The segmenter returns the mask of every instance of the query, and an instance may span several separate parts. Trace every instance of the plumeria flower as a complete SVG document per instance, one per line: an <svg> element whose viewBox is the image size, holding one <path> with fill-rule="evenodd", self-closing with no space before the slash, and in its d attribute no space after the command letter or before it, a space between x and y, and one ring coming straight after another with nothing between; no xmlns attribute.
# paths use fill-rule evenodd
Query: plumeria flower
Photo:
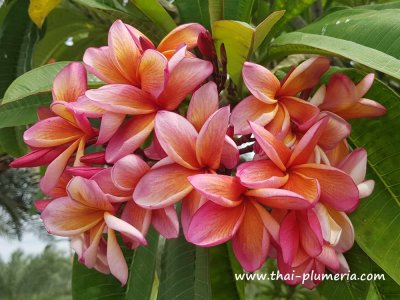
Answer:
<svg viewBox="0 0 400 300"><path fill-rule="evenodd" d="M53 84L53 101L51 109L55 116L41 120L30 128L24 134L24 142L32 148L32 152L14 161L10 166L17 167L48 165L46 172L41 180L40 186L44 193L48 193L55 187L69 160L74 153L76 153L74 165L81 165L80 159L88 142L97 135L96 131L90 124L86 116L71 109L68 104L76 100L85 93L87 86L87 76L86 71L80 63L71 63L62 69L55 78Z"/></svg>
<svg viewBox="0 0 400 300"><path fill-rule="evenodd" d="M218 110L210 116L204 124L198 133L196 129L187 119L177 114L166 111L162 111L158 112L155 123L155 132L158 140L168 156L153 167L151 171L144 175L137 185L133 196L136 203L142 207L154 209L169 206L181 200L194 189L187 179L187 177L197 174L214 172L220 167L223 150L225 142L225 137L229 121L229 107L225 107Z"/></svg>
<svg viewBox="0 0 400 300"><path fill-rule="evenodd" d="M269 131L283 139L290 132L290 121L294 122L298 127L307 129L319 113L319 109L315 105L296 97L299 92L313 88L318 82L322 74L328 70L329 66L329 60L322 57L316 57L307 60L297 67L285 77L282 83L278 80L272 72L262 66L252 63L246 62L243 67L242 74L245 83L252 95L242 100L235 108L232 113L231 123L234 126L235 134L245 135L251 133L248 121L254 122L262 126L266 126Z"/></svg>
<svg viewBox="0 0 400 300"><path fill-rule="evenodd" d="M327 122L327 118L324 118L311 127L293 149L289 149L283 142L277 139L270 133L259 125L250 122L250 126L257 141L260 146L269 159L247 162L238 167L237 175L240 179L242 183L254 188L264 188L273 190L277 188L282 188L301 195L304 200L314 204L317 200L327 203L337 210L349 212L355 209L359 200L357 187L351 177L344 172L336 168L326 165L313 163L309 163L310 159ZM254 191L251 195L256 196L258 192Z"/></svg>
<svg viewBox="0 0 400 300"><path fill-rule="evenodd" d="M135 241L139 241L142 245L146 245L145 237L138 230L128 223L114 216L116 211L114 206L108 200L104 193L95 181L79 177L74 177L70 182L67 187L68 196L55 199L49 203L43 211L41 217L47 230L49 233L61 236L82 238L81 234L89 234L90 245L85 246L84 251L81 255L81 260L87 267L92 268L98 263L98 250L104 230L108 233L107 244L107 262L111 272L122 284L126 283L128 275L128 268L126 262L115 235L115 230Z"/></svg>
<svg viewBox="0 0 400 300"><path fill-rule="evenodd" d="M179 26L170 32L159 44L156 49L153 43L145 35L135 28L127 24L124 24L120 19L114 22L109 31L108 40L108 46L97 48L88 48L84 55L83 60L89 71L105 82L110 84L119 83L129 84L140 87L141 83L140 75L138 72L143 53L148 49L154 49L160 52L167 58L171 58L176 50L183 45L186 45L187 49L190 50L197 46L198 35L207 30L199 24L193 23L186 24Z"/></svg>
<svg viewBox="0 0 400 300"><path fill-rule="evenodd" d="M112 123L113 119L108 120L108 126L103 129L109 131L104 135L108 138L112 137L109 142L106 151L106 158L107 162L113 162L134 151L143 143L153 130L155 114L160 110L175 110L188 94L200 85L212 73L212 64L199 59L185 56L185 49L183 48L168 61L165 56L155 50L149 49L143 55L138 70L141 82L141 89L129 84L110 84L95 90L86 91L86 96L97 106L109 112L121 116L115 120L116 124ZM130 120L119 126L126 115L134 115Z"/></svg>
<svg viewBox="0 0 400 300"><path fill-rule="evenodd" d="M162 235L167 239L176 238L179 233L179 223L175 208L173 206L152 210L143 208L137 205L133 200L132 196L136 186L139 181L151 168L140 158L136 155L131 154L126 156L115 163L111 170L111 177L114 184L118 189L130 194L130 197L123 210L121 218L139 230L144 235L146 235L149 229L150 224ZM122 236L126 244L132 249L133 249L140 245L137 241L133 241Z"/></svg>
<svg viewBox="0 0 400 300"><path fill-rule="evenodd" d="M341 252L337 252L332 245L325 241L320 222L317 215L312 208L307 210L300 210L288 212L280 224L279 237L280 246L277 258L279 271L285 277L286 274L295 275L290 279L284 281L289 284L295 285L302 282L304 274L313 274L321 276L321 280L308 279L305 283L306 287L311 288L322 281L322 276L325 272L327 266L333 273L344 272L348 271L348 266Z"/></svg>
<svg viewBox="0 0 400 300"><path fill-rule="evenodd" d="M327 85L322 85L316 95L311 101L321 109L332 112L346 120L357 118L361 118L381 116L386 113L386 108L377 102L363 97L368 91L372 85L374 80L374 74L367 74L356 86L345 74L335 73L330 79Z"/></svg>

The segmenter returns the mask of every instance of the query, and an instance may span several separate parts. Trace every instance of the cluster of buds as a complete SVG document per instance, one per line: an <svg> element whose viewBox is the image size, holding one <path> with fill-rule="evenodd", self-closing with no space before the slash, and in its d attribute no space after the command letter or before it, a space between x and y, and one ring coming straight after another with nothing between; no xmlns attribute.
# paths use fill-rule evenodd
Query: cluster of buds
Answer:
<svg viewBox="0 0 400 300"><path fill-rule="evenodd" d="M345 272L349 269L343 254L353 246L354 232L347 214L355 210L361 198L368 196L374 188L373 180L365 180L367 156L365 149L350 149L346 141L351 129L347 119L378 116L385 113L385 108L371 100L362 98L373 83L374 75L368 75L356 85L343 74L334 74L326 85L319 85L322 75L330 68L329 60L320 56L309 59L292 69L281 82L266 68L250 62L244 63L242 75L251 96L221 108L220 101L226 78L218 68L226 69L226 62L218 62L209 34L200 24L187 24L178 27L166 36L157 47L138 30L118 20L109 31L108 46L87 49L82 63L72 62L60 71L53 81L53 101L50 108L39 109L39 121L25 132L24 139L32 151L11 164L15 167L48 166L39 186L48 198L35 202L48 233L69 237L80 262L103 273L111 273L123 284L127 282L128 268L115 232L119 232L122 240L129 249L146 246L146 235L151 224L166 239L177 238L181 227L187 242L208 248L231 240L234 253L244 269L250 273L259 269L268 257L276 258L281 274L323 273L328 269L332 272ZM87 70L104 82L98 89L87 89ZM298 284L302 279L295 276L288 284ZM199 45L202 58L196 57L194 49ZM304 284L311 288L319 283L310 280ZM180 217L175 211L180 204Z"/></svg>

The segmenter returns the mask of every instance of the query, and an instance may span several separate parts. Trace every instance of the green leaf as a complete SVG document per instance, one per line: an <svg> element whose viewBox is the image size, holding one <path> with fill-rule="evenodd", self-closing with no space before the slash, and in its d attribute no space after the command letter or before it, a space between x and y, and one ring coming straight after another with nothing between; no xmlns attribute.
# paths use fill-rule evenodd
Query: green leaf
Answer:
<svg viewBox="0 0 400 300"><path fill-rule="evenodd" d="M120 282L111 275L105 275L93 269L88 269L77 261L77 257L75 256L73 267L72 282L72 294L74 300L108 300L122 300L141 299L145 300L150 299L155 271L158 243L158 235L152 228L147 235L148 246L139 248L133 252L122 245L121 247L123 251L129 267L129 278L126 286L122 287Z"/></svg>
<svg viewBox="0 0 400 300"><path fill-rule="evenodd" d="M144 247L140 247L134 252L130 269L130 275L128 280L125 299L142 299L146 300L150 298L152 291L153 283L155 274L157 254L158 244L159 240L159 236L157 232L151 228L146 236L148 242L148 246Z"/></svg>
<svg viewBox="0 0 400 300"><path fill-rule="evenodd" d="M318 21L302 29L301 31L284 34L279 37L271 43L271 47L269 59L297 53L311 53L329 55L337 55L360 63L399 79L400 77L400 53L398 50L400 47L400 39L398 39L400 32L400 24L397 22L400 11L395 9L379 10L353 9L343 9L332 13L322 18Z"/></svg>
<svg viewBox="0 0 400 300"><path fill-rule="evenodd" d="M209 0L209 8L212 24L216 21L221 20L232 20L241 21L249 23L251 20L253 7L255 3L255 0Z"/></svg>
<svg viewBox="0 0 400 300"><path fill-rule="evenodd" d="M240 82L242 66L244 62L248 60L252 54L262 42L272 28L285 12L281 11L277 11L268 16L260 25L255 28L247 23L237 21L223 20L214 22L212 31L216 49L220 49L221 44L224 43L227 56L227 64L228 72L236 85ZM233 31L236 34L232 34Z"/></svg>
<svg viewBox="0 0 400 300"><path fill-rule="evenodd" d="M163 27L159 26L142 11L131 2L128 2L125 6L117 2L119 1L107 0L75 0L74 2L86 7L92 12L96 14L104 21L113 22L118 19L122 20L126 23L133 26L148 36L153 42L159 42L165 35L169 31L164 28L170 26L169 23ZM141 0L140 3L144 5L145 1Z"/></svg>
<svg viewBox="0 0 400 300"><path fill-rule="evenodd" d="M231 299L232 300L238 299L243 300L245 299L245 290L244 292L245 285L244 281L236 281L234 275L236 273L243 273L243 270L237 262L228 245L225 244L216 246L209 249L210 269L210 274L212 290L212 299L217 300Z"/></svg>
<svg viewBox="0 0 400 300"><path fill-rule="evenodd" d="M179 12L180 18L181 23L188 23L192 22L199 23L206 27L206 28L210 28L209 2L208 0L174 0L174 4L177 8Z"/></svg>
<svg viewBox="0 0 400 300"><path fill-rule="evenodd" d="M0 96L3 95L9 84L19 75L30 69L31 63L31 58L34 45L38 39L39 35L38 29L36 27L31 21L27 13L29 1L27 0L20 0L12 3L7 14L4 18L0 32L0 63L1 67L0 86Z"/></svg>
<svg viewBox="0 0 400 300"><path fill-rule="evenodd" d="M167 33L172 30L177 26L174 21L168 13L163 7L157 0L130 0L131 4L132 3L151 20L155 24L162 29Z"/></svg>
<svg viewBox="0 0 400 300"><path fill-rule="evenodd" d="M0 152L9 154L15 157L24 155L27 151L27 147L24 143L22 137L23 133L26 128L22 126L23 127L16 127L0 128Z"/></svg>
<svg viewBox="0 0 400 300"><path fill-rule="evenodd" d="M282 26L288 22L289 21L303 13L306 9L312 5L317 0L293 0L289 1L285 0L279 0L275 1L275 10L285 10L286 12L285 16L283 18L281 25Z"/></svg>
<svg viewBox="0 0 400 300"><path fill-rule="evenodd" d="M352 133L349 140L353 147L364 147L368 152L368 170L366 178L375 180L375 190L371 196L361 200L358 209L350 215L355 229L357 243L367 255L400 285L400 258L399 254L400 244L400 170L398 160L400 153L400 124L399 120L400 112L400 97L395 91L379 80L375 80L371 90L363 97L375 100L384 105L388 110L386 116L370 119L353 120L352 124ZM365 74L353 69L337 69L332 72L342 71L355 81L359 82Z"/></svg>
<svg viewBox="0 0 400 300"><path fill-rule="evenodd" d="M5 94L2 102L0 106L0 128L15 126L20 125L25 125L33 123L37 120L36 108L40 106L48 106L51 102L52 98L51 93L53 80L55 76L68 62L59 62L52 64L43 66L32 70L20 76L10 85ZM103 83L93 76L88 76L88 83L89 87L97 87Z"/></svg>
<svg viewBox="0 0 400 300"><path fill-rule="evenodd" d="M183 299L211 299L211 287L209 278L208 261L208 249L198 247L187 242L182 235L176 239L166 240L162 257L161 268L160 283L157 300Z"/></svg>
<svg viewBox="0 0 400 300"><path fill-rule="evenodd" d="M103 24L99 24L69 9L61 7L51 12L46 21L47 28L46 33L42 39L37 44L33 56L33 66L37 67L48 63L51 58L57 61L81 60L85 51L88 47L98 47L107 44L107 37L108 27Z"/></svg>

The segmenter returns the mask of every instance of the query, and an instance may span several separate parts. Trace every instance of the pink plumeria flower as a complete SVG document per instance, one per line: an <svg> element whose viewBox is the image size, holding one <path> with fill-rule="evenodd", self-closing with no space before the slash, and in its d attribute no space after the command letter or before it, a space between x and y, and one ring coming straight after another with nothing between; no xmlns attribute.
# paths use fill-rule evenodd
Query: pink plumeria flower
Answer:
<svg viewBox="0 0 400 300"><path fill-rule="evenodd" d="M334 208L340 211L351 211L355 209L359 200L357 187L351 177L344 172L331 166L313 163L308 163L328 121L326 117L313 125L296 145L293 149L289 149L283 142L277 139L270 133L259 125L249 122L257 142L269 159L247 162L238 167L237 175L243 184L252 188L265 188L264 196L270 190L273 192L280 188L291 191L301 196L304 200L314 204L319 200L330 205ZM289 200L279 199L283 206ZM256 196L258 192L254 191L252 196ZM277 203L273 202L275 208Z"/></svg>
<svg viewBox="0 0 400 300"><path fill-rule="evenodd" d="M71 63L62 69L55 78L53 84L53 101L51 109L55 116L44 119L35 124L24 133L24 142L32 148L32 152L14 161L11 166L16 167L33 166L37 166L49 164L45 174L41 180L40 186L44 193L48 193L56 186L57 182L73 154L76 153L74 165L81 165L80 159L89 140L93 138L97 135L95 129L93 129L85 115L76 112L68 105L75 101L84 94L87 88L87 78L86 71L80 63Z"/></svg>
<svg viewBox="0 0 400 300"><path fill-rule="evenodd" d="M356 86L346 75L339 73L332 75L326 87L325 85L321 86L319 90L313 98L311 102L318 106L322 110L330 111L336 114L346 120L357 118L361 118L381 116L386 113L386 108L377 102L363 97L368 91L372 85L374 80L374 74L367 74Z"/></svg>
<svg viewBox="0 0 400 300"><path fill-rule="evenodd" d="M301 64L288 74L282 83L276 78L274 74L267 69L259 65L247 62L244 64L242 72L244 81L252 95L242 100L233 110L231 122L234 127L235 133L243 135L252 133L247 121L254 122L262 126L266 126L269 131L283 139L290 132L290 121L294 122L299 128L307 128L311 125L308 123L313 121L319 113L319 109L314 105L295 96L300 92L312 88L319 82L321 76L329 67L329 60L322 57L316 57L307 60Z"/></svg>
<svg viewBox="0 0 400 300"><path fill-rule="evenodd" d="M81 260L87 267L92 268L97 264L98 258L97 254L104 230L108 232L107 246L107 260L110 271L122 284L126 283L128 275L128 267L115 235L115 230L146 246L146 239L138 230L128 223L114 216L116 211L113 205L108 201L106 196L95 181L79 177L74 177L70 182L67 187L68 196L55 199L49 203L43 211L41 217L48 232L56 235L70 237L75 237L85 233L90 235L90 246L86 245L85 250L81 255Z"/></svg>
<svg viewBox="0 0 400 300"><path fill-rule="evenodd" d="M110 113L111 117L107 120L107 126L101 128L99 133L104 135L103 142L110 138L106 151L106 158L107 162L113 162L134 151L143 143L153 130L155 114L160 110L174 111L188 94L192 92L212 73L212 64L199 59L185 56L185 47L177 51L169 61L163 54L151 49L146 50L141 58L138 70L141 82L140 89L132 85L124 84L110 84L97 89L86 92L86 96L97 106ZM134 116L121 126L120 126L126 115Z"/></svg>
<svg viewBox="0 0 400 300"><path fill-rule="evenodd" d="M162 111L158 112L155 123L155 132L158 140L168 156L153 167L139 182L134 192L134 201L140 206L153 209L167 207L181 200L194 189L187 179L187 177L197 174L213 172L220 167L225 141L225 137L228 126L230 113L229 107L225 107L218 110L210 116L204 124L198 133L196 129L187 119L177 114L166 111Z"/></svg>

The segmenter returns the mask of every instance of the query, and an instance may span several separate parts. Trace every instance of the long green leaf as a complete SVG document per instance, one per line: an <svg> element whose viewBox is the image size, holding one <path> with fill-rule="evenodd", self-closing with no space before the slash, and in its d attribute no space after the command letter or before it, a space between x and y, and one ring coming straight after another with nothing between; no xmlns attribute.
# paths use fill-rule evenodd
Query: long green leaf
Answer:
<svg viewBox="0 0 400 300"><path fill-rule="evenodd" d="M255 3L255 0L209 0L209 9L212 23L219 20L233 20L245 22L250 23L252 15L253 7Z"/></svg>
<svg viewBox="0 0 400 300"><path fill-rule="evenodd" d="M399 254L400 244L400 171L398 158L400 154L400 124L399 120L400 112L400 96L380 80L376 80L365 98L373 99L384 105L388 110L387 115L378 118L357 120L352 121L352 133L349 140L353 147L364 147L368 152L368 167L367 178L375 180L375 189L372 195L366 199L362 199L358 208L350 217L355 229L357 243L369 257L396 281L400 285L400 258ZM336 69L335 71L343 72L356 82L363 78L364 74L352 69Z"/></svg>
<svg viewBox="0 0 400 300"><path fill-rule="evenodd" d="M318 21L304 28L299 32L295 32L284 34L271 43L270 58L285 56L289 54L302 53L311 53L331 55L335 55L350 59L382 72L399 79L400 77L400 40L398 37L400 33L400 24L397 22L400 11L396 9L378 10L354 9L344 9L332 13L324 17Z"/></svg>
<svg viewBox="0 0 400 300"><path fill-rule="evenodd" d="M20 0L11 3L12 7L10 8L3 20L0 32L0 63L1 67L0 82L0 96L3 95L8 85L19 75L30 69L32 52L34 45L40 36L37 28L31 21L27 12L29 1L27 0Z"/></svg>
<svg viewBox="0 0 400 300"><path fill-rule="evenodd" d="M24 143L22 137L25 127L16 127L0 128L0 152L9 154L15 157L24 155L27 151L27 147Z"/></svg>
<svg viewBox="0 0 400 300"><path fill-rule="evenodd" d="M155 24L162 29L167 33L176 27L176 25L174 21L171 17L167 12L157 0L129 0L134 5L141 11Z"/></svg>
<svg viewBox="0 0 400 300"><path fill-rule="evenodd" d="M233 300L237 299L244 300L245 298L244 281L236 281L234 275L236 273L243 273L243 270L237 262L235 263L235 259L234 255L231 255L230 250L226 244L210 248L209 252L210 260L210 274L212 290L212 298L215 300L220 300L229 299Z"/></svg>
<svg viewBox="0 0 400 300"><path fill-rule="evenodd" d="M196 300L201 299L211 299L211 287L209 279L208 260L208 249L198 247L188 243L182 235L177 239L167 240L165 244L162 259L161 268L160 283L157 300L183 299L181 300L192 299Z"/></svg>
<svg viewBox="0 0 400 300"><path fill-rule="evenodd" d="M199 23L206 27L206 28L210 28L209 0L175 0L174 3L179 11L180 19L181 23L187 23L194 22Z"/></svg>
<svg viewBox="0 0 400 300"><path fill-rule="evenodd" d="M285 0L276 0L275 3L275 10L285 10L286 12L285 16L283 18L281 25L283 25L287 23L287 22L303 13L306 9L312 5L317 0L293 0L289 1Z"/></svg>

